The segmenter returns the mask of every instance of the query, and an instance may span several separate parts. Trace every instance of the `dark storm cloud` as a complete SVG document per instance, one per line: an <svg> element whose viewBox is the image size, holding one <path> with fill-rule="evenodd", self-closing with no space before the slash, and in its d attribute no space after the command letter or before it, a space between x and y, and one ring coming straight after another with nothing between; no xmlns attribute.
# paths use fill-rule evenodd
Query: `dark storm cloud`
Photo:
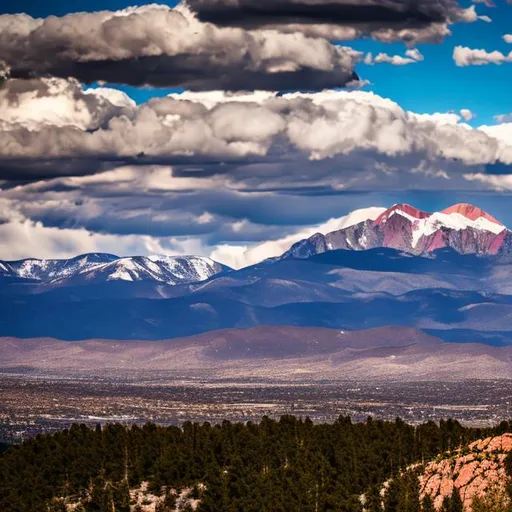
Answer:
<svg viewBox="0 0 512 512"><path fill-rule="evenodd" d="M71 76L86 83L97 82L121 83L133 86L172 87L181 87L195 91L222 90L292 90L300 86L301 90L318 90L341 87L359 80L358 76L351 68L336 64L330 70L323 70L312 67L300 67L295 70L270 72L262 66L253 70L248 56L237 62L227 63L221 66L210 56L202 55L185 54L177 56L140 57L118 61L106 60L80 63L58 62L38 72L34 66L27 70L15 65L10 72L12 77L23 78L36 74L49 74L63 78Z"/></svg>
<svg viewBox="0 0 512 512"><path fill-rule="evenodd" d="M0 16L0 76L25 79L44 76L73 77L87 83L99 81L161 87L184 87L194 90L252 90L257 89L280 90L300 87L309 90L344 86L357 78L352 68L359 57L357 52L332 45L327 40L271 31L248 31L237 28L219 28L212 24L201 23L183 6L173 9L160 5L151 5L117 12L74 13L60 18L35 19L23 14Z"/></svg>
<svg viewBox="0 0 512 512"><path fill-rule="evenodd" d="M281 30L295 30L300 26L307 33L318 33L330 38L351 39L364 35L389 40L440 40L447 34L446 25L458 21L473 21L477 18L474 9L462 9L456 0L188 0L188 4L196 12L201 20L215 23L220 26L234 26L252 29L264 27L277 27ZM340 28L346 28L345 35Z"/></svg>

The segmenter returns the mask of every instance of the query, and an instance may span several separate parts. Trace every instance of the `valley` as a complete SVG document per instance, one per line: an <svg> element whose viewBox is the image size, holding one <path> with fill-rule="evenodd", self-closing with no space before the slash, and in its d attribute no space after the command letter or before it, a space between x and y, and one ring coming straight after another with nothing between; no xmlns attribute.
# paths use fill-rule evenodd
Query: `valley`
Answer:
<svg viewBox="0 0 512 512"><path fill-rule="evenodd" d="M0 373L0 440L14 442L33 437L40 433L59 431L75 423L82 423L93 427L98 424L116 423L142 425L149 421L162 425L181 425L187 421L218 423L225 421L259 421L263 415L276 418L289 414L304 418L308 417L316 423L332 422L340 416L350 416L355 422L364 422L370 416L391 421L398 417L413 424L450 417L470 426L487 427L511 416L512 380L472 380L439 382L407 381L370 382L362 380L307 382L278 382L267 379L252 379L241 377L234 379L213 379L207 372L185 373L156 371L119 374L115 376L77 376L72 374L55 376L50 373Z"/></svg>

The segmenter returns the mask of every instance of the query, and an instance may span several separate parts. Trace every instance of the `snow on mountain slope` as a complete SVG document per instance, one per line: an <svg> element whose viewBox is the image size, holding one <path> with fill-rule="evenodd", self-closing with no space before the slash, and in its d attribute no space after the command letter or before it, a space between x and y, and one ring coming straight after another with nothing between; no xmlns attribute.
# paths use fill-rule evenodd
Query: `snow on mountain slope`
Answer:
<svg viewBox="0 0 512 512"><path fill-rule="evenodd" d="M120 280L125 281L138 281L149 280L173 285L186 283L201 282L226 269L227 268L208 258L192 256L183 257L153 256L146 257L138 256L129 258L121 258L106 265L94 268L89 271L82 273L81 277L86 280L101 279L108 281Z"/></svg>
<svg viewBox="0 0 512 512"><path fill-rule="evenodd" d="M417 255L426 255L438 249L446 247L451 248L462 254L496 255L505 252L509 257L512 234L506 227L489 214L470 204L457 204L440 212L425 212L406 204L397 204L384 211L373 221L367 219L360 222L324 235L318 233L308 239L297 242L280 258L304 258L330 250L364 250L381 247L394 248Z"/></svg>
<svg viewBox="0 0 512 512"><path fill-rule="evenodd" d="M228 268L206 257L187 256L181 257L162 256L158 255L146 257L140 256L121 258L117 256L106 254L87 254L68 260L44 260L30 259L13 262L0 262L0 275L57 284L116 281L152 281L171 285L204 281L214 275Z"/></svg>
<svg viewBox="0 0 512 512"><path fill-rule="evenodd" d="M407 204L395 204L390 208L384 211L375 221L375 225L385 224L389 219L395 215L399 215L413 222L420 219L428 218L430 214L417 209Z"/></svg>
<svg viewBox="0 0 512 512"><path fill-rule="evenodd" d="M11 262L0 262L0 270L3 275L40 281L49 281L56 279L69 278L79 273L87 271L101 265L106 264L117 259L118 257L110 254L96 253L81 255L71 259L54 259L42 260L33 258Z"/></svg>
<svg viewBox="0 0 512 512"><path fill-rule="evenodd" d="M475 221L481 218L493 223L497 224L501 226L503 225L493 217L479 208L469 204L465 203L460 203L447 208L440 213L449 214L459 214L470 220Z"/></svg>

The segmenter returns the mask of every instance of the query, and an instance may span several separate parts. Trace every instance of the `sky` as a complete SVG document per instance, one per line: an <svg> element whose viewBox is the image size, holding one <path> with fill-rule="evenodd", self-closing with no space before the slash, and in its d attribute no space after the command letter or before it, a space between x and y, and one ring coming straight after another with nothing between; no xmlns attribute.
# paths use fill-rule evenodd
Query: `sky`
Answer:
<svg viewBox="0 0 512 512"><path fill-rule="evenodd" d="M283 252L291 243L316 232L337 229L352 210L405 202L432 212L459 202L472 202L512 227L512 20L511 1L402 0L393 1L359 0L189 0L188 4L160 4L123 1L6 1L0 12L0 259L67 257L86 252L102 251L125 255L161 253L206 255L237 268Z"/></svg>

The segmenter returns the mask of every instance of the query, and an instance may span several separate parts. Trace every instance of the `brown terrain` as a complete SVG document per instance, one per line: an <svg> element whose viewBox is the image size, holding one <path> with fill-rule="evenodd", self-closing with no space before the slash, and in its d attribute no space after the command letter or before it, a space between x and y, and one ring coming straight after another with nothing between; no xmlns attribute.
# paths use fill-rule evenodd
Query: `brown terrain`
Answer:
<svg viewBox="0 0 512 512"><path fill-rule="evenodd" d="M107 371L208 369L223 377L248 376L279 378L308 377L312 379L377 378L413 378L417 380L509 379L512 375L512 347L494 347L473 343L446 343L417 329L408 327L384 327L359 331L344 331L324 328L287 326L221 330L179 339L159 341L132 341L90 340L79 342L61 341L49 338L24 339L0 338L0 369L26 368L56 372L60 370L80 372Z"/></svg>
<svg viewBox="0 0 512 512"><path fill-rule="evenodd" d="M422 499L428 494L433 499L436 510L440 510L445 497L450 497L454 489L458 489L463 502L465 512L472 512L472 505L475 498L483 498L490 495L495 496L497 500L506 495L506 487L507 477L504 464L507 454L512 451L512 434L508 433L498 437L488 438L474 442L465 449L446 454L441 458L428 464L420 478L420 495Z"/></svg>

